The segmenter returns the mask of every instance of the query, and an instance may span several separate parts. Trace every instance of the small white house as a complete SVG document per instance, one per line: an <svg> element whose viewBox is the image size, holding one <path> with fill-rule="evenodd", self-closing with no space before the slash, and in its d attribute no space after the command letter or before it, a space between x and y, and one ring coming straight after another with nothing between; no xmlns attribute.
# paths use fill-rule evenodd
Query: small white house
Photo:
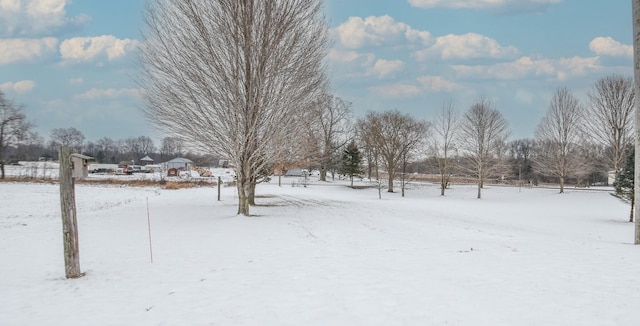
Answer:
<svg viewBox="0 0 640 326"><path fill-rule="evenodd" d="M190 160L185 158L178 157L171 160L162 164L163 166L163 170L167 171L170 169L175 169L185 171L190 169L194 162Z"/></svg>

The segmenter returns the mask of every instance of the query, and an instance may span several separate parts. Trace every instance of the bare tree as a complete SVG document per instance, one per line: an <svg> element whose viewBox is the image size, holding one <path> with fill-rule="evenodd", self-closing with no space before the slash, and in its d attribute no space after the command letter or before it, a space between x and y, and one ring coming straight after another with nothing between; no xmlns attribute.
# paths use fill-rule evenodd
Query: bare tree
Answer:
<svg viewBox="0 0 640 326"><path fill-rule="evenodd" d="M309 131L317 144L320 168L320 181L326 181L327 171L339 162L340 155L337 155L342 148L346 146L349 141L353 139L353 135L351 121L351 103L333 95L328 94L321 97L317 103L312 106L308 113Z"/></svg>
<svg viewBox="0 0 640 326"><path fill-rule="evenodd" d="M640 0L633 0L632 2L633 36L634 58L635 94L640 94ZM635 171L640 171L640 132L636 129L640 127L640 101L636 101L635 118L636 133L635 134ZM636 216L635 221L635 233L634 244L639 245L640 243L640 209L638 209L638 205L639 201L635 201L635 212ZM635 176L634 188L635 198L640 198L640 173L636 173Z"/></svg>
<svg viewBox="0 0 640 326"><path fill-rule="evenodd" d="M144 90L145 106L142 111L155 125L166 133L178 135L204 151L228 158L235 163L238 195L238 214L249 215L250 196L258 175L265 165L275 162L288 142L295 141L300 132L300 110L309 107L326 81L323 62L328 46L328 28L323 16L322 0L222 0L210 1L188 0L160 0L149 3L146 9L144 43L140 50L141 66L139 81Z"/></svg>
<svg viewBox="0 0 640 326"><path fill-rule="evenodd" d="M54 149L61 146L68 147L72 149L76 152L81 153L84 142L85 137L82 132L72 127L70 128L56 128L51 131L50 140L50 147Z"/></svg>
<svg viewBox="0 0 640 326"><path fill-rule="evenodd" d="M444 103L440 112L436 117L433 125L435 132L432 148L434 156L440 175L440 182L441 196L445 196L445 190L449 184L453 169L453 163L451 157L456 149L455 141L458 130L460 120L457 112L456 112L452 102L449 101Z"/></svg>
<svg viewBox="0 0 640 326"><path fill-rule="evenodd" d="M508 136L508 127L506 121L498 110L493 108L490 101L485 98L480 98L477 102L472 105L469 110L465 112L461 124L460 132L461 142L461 148L465 151L473 166L473 173L477 179L477 198L481 199L481 192L485 180L497 166L502 156L506 139Z"/></svg>
<svg viewBox="0 0 640 326"><path fill-rule="evenodd" d="M614 170L616 175L620 172L626 157L625 151L633 140L633 112L635 104L635 95L632 78L615 75L611 75L597 81L593 88L588 92L589 104L586 108L585 112L588 118L584 120L589 129L589 133L597 143L607 147L607 153L605 157L610 169Z"/></svg>
<svg viewBox="0 0 640 326"><path fill-rule="evenodd" d="M552 98L547 112L538 125L535 132L537 140L540 146L540 150L534 162L534 166L538 171L555 176L559 179L560 187L560 193L564 192L565 179L572 173L575 173L580 166L579 153L580 155L579 147L583 139L583 134L581 130L582 118L582 107L577 99L567 88L561 87L555 93Z"/></svg>
<svg viewBox="0 0 640 326"><path fill-rule="evenodd" d="M181 155L184 149L184 142L180 138L176 137L164 137L161 144L160 151L161 159L166 160Z"/></svg>
<svg viewBox="0 0 640 326"><path fill-rule="evenodd" d="M388 192L394 192L394 187L393 185L395 174L400 166L404 157L419 147L420 142L424 140L429 127L428 123L419 121L408 115L404 115L397 111L388 111L383 113L371 112L364 119L359 122L360 136L368 142L369 146L373 148L375 153L378 153L383 165L386 169L388 174Z"/></svg>
<svg viewBox="0 0 640 326"><path fill-rule="evenodd" d="M20 106L16 106L13 102L7 99L2 91L0 89L0 179L5 179L5 155L6 151L9 147L17 145L29 137L32 126L33 125L26 121L26 117Z"/></svg>

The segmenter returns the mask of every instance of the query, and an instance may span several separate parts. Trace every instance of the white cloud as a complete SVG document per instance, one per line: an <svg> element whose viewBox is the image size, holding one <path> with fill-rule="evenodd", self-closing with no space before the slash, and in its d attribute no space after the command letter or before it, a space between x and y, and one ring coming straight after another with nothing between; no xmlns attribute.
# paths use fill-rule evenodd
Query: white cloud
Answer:
<svg viewBox="0 0 640 326"><path fill-rule="evenodd" d="M58 42L57 38L49 37L48 38L36 39L0 39L0 65L22 62L35 62L47 56L55 53Z"/></svg>
<svg viewBox="0 0 640 326"><path fill-rule="evenodd" d="M394 60L388 61L390 60L378 59L369 72L373 73L371 74L377 75L379 79L389 77L399 72L403 71L405 67L405 63L400 60Z"/></svg>
<svg viewBox="0 0 640 326"><path fill-rule="evenodd" d="M412 97L421 94L422 90L417 86L405 83L401 83L397 84L378 86L370 88L370 91L378 96L390 98L401 98Z"/></svg>
<svg viewBox="0 0 640 326"><path fill-rule="evenodd" d="M81 100L90 100L111 99L125 97L139 98L140 94L140 89L132 88L123 88L117 89L113 88L105 89L100 89L94 88L86 92L73 97L76 99Z"/></svg>
<svg viewBox="0 0 640 326"><path fill-rule="evenodd" d="M596 37L590 42L589 47L591 51L598 55L607 56L626 57L633 58L633 45L626 45L619 42L610 37Z"/></svg>
<svg viewBox="0 0 640 326"><path fill-rule="evenodd" d="M24 80L13 83L14 82L8 82L1 84L0 83L0 88L4 91L11 91L16 93L21 94L29 92L35 88L36 87L36 83L34 81L30 80Z"/></svg>
<svg viewBox="0 0 640 326"><path fill-rule="evenodd" d="M84 83L84 79L82 77L78 77L76 78L72 78L68 80L69 85L80 85Z"/></svg>
<svg viewBox="0 0 640 326"><path fill-rule="evenodd" d="M373 63L375 59L375 55L371 53L360 53L356 51L346 51L334 49L331 49L328 54L328 58L333 62L339 63L346 64L357 62L365 66L369 66Z"/></svg>
<svg viewBox="0 0 640 326"><path fill-rule="evenodd" d="M74 17L68 17L65 8L72 0L0 0L0 34L11 36L42 35L52 35L57 30L69 26L83 25L89 21L90 17L84 14Z"/></svg>
<svg viewBox="0 0 640 326"><path fill-rule="evenodd" d="M60 44L60 53L65 63L82 62L98 62L102 64L102 60L112 61L124 58L135 50L140 44L137 40L125 39L119 39L111 35L105 35L94 37L77 37L65 40Z"/></svg>
<svg viewBox="0 0 640 326"><path fill-rule="evenodd" d="M360 17L351 17L339 26L335 28L335 33L342 46L349 49L356 49L368 46L378 46L408 42L426 45L430 42L431 38L430 33L426 31L415 30L405 23L397 22L390 16L385 15L383 16L371 16L364 19Z"/></svg>
<svg viewBox="0 0 640 326"><path fill-rule="evenodd" d="M521 79L531 77L554 77L560 80L564 80L578 76L583 76L592 71L599 71L602 67L598 64L599 57L589 57L585 58L581 57L563 58L555 60L542 58L536 59L529 57L522 57L514 61L490 65L467 66L465 65L453 65L452 68L457 72L459 77L466 78L494 79L508 80Z"/></svg>
<svg viewBox="0 0 640 326"><path fill-rule="evenodd" d="M541 11L547 9L550 5L563 2L565 0L408 0L409 4L415 7L428 8L432 8L441 7L457 9L491 9L501 11L511 11L515 12L532 11Z"/></svg>
<svg viewBox="0 0 640 326"><path fill-rule="evenodd" d="M447 80L441 76L422 76L417 78L418 81L421 85L424 90L431 92L451 92L461 87L459 85L451 81Z"/></svg>
<svg viewBox="0 0 640 326"><path fill-rule="evenodd" d="M445 36L437 37L433 46L423 50L414 52L413 55L417 60L425 60L430 56L439 56L443 59L459 59L482 58L502 58L513 57L517 55L519 51L514 46L502 46L494 39L475 33L466 33L468 34L458 35L450 34Z"/></svg>

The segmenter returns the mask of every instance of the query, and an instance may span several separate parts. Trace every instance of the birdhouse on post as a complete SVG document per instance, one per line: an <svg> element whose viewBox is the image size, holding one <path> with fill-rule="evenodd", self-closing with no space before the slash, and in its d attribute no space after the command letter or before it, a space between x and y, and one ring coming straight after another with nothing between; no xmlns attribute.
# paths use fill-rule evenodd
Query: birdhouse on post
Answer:
<svg viewBox="0 0 640 326"><path fill-rule="evenodd" d="M72 178L77 179L83 179L88 177L88 162L95 159L92 157L80 154L75 153L70 156L71 162L72 174Z"/></svg>
<svg viewBox="0 0 640 326"><path fill-rule="evenodd" d="M91 157L79 154L72 154L71 148L65 147L60 147L59 151L60 173L59 171L60 194L62 223L63 229L63 238L65 269L66 278L79 278L85 274L80 271L79 256L78 228L77 222L75 198L75 187L74 180L83 178L88 176L88 160L92 159Z"/></svg>

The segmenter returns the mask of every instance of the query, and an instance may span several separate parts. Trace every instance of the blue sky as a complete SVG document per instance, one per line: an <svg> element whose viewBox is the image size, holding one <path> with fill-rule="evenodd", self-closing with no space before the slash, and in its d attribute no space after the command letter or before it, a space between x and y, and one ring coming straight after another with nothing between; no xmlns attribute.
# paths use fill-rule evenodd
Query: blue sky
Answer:
<svg viewBox="0 0 640 326"><path fill-rule="evenodd" d="M326 16L332 29L333 41L327 60L334 91L339 96L352 102L355 117L361 117L371 110L380 111L396 109L422 119L431 120L444 101L451 100L459 111L464 111L480 96L488 97L509 122L512 138L532 137L536 125L546 110L552 94L558 87L565 86L586 103L586 92L599 78L611 74L633 76L631 16L631 0L326 0ZM106 136L115 139L147 135L157 140L167 135L154 129L139 113L140 101L138 87L131 79L135 74L135 52L140 43L144 0L0 0L0 86L7 96L25 107L26 115L38 126L37 131L47 139L52 129L74 127L83 132L89 141Z"/></svg>

